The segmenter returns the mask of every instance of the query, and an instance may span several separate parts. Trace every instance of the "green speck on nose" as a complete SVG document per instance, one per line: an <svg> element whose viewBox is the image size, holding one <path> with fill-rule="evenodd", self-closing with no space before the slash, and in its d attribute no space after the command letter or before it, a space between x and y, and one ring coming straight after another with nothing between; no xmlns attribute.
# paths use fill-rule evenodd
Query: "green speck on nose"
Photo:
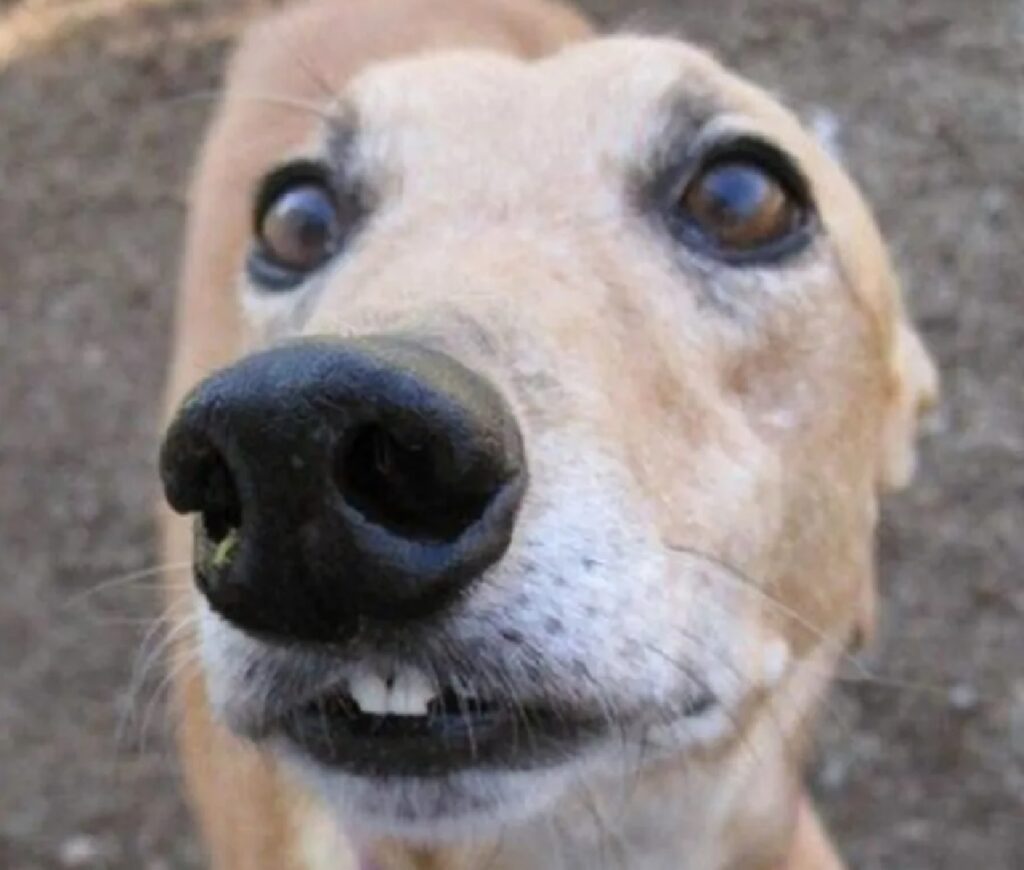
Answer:
<svg viewBox="0 0 1024 870"><path fill-rule="evenodd" d="M237 529L231 529L225 538L217 544L212 556L212 564L214 568L219 569L224 568L231 560L238 545L239 537Z"/></svg>

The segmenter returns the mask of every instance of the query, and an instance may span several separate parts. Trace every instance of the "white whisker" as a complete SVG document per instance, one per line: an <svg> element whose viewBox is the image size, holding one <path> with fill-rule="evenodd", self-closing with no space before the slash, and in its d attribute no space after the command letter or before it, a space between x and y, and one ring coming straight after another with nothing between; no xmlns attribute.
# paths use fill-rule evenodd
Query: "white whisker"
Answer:
<svg viewBox="0 0 1024 870"><path fill-rule="evenodd" d="M235 90L211 89L192 92L167 98L169 104L237 99L261 102L274 106L311 114L328 123L334 122L338 119L322 105L286 95L261 92L247 92Z"/></svg>
<svg viewBox="0 0 1024 870"><path fill-rule="evenodd" d="M163 584L165 578L158 579L151 584L141 584L141 581L150 579L162 574L169 575L192 569L192 559L174 562L164 563L118 575L100 582L69 597L65 603L67 607L76 606L99 594L128 586L156 588Z"/></svg>

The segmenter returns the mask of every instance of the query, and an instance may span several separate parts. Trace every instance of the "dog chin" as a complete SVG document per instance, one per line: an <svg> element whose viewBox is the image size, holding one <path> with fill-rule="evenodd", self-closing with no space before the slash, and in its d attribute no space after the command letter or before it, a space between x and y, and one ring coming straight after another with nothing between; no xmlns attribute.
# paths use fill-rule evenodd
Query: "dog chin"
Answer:
<svg viewBox="0 0 1024 870"><path fill-rule="evenodd" d="M542 814L563 797L579 774L580 762L567 762L556 767L526 771L486 770L464 771L436 777L358 776L327 768L303 754L285 741L276 741L272 750L295 779L343 829L361 838L396 838L415 843L430 844L487 838L512 825Z"/></svg>

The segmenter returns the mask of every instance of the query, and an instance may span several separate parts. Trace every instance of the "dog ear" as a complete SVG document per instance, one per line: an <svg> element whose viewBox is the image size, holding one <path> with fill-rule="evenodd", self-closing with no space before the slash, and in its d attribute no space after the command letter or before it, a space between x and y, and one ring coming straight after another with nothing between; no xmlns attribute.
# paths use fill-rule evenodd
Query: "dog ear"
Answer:
<svg viewBox="0 0 1024 870"><path fill-rule="evenodd" d="M919 335L903 311L899 311L893 336L890 360L890 386L883 432L880 484L885 489L892 490L904 487L913 475L916 463L916 445L918 425L922 416L937 404L939 393L939 379L937 370Z"/></svg>

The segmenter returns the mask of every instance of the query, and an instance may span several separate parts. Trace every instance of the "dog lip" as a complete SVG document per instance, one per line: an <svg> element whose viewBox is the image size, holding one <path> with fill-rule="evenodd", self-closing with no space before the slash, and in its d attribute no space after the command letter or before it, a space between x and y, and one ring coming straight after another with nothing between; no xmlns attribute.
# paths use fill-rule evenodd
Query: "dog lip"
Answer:
<svg viewBox="0 0 1024 870"><path fill-rule="evenodd" d="M440 776L468 769L531 769L556 763L577 751L581 745L599 734L602 727L593 719L542 705L524 707L505 701L458 696L448 688L432 703L426 716L364 714L350 696L340 691L308 701L283 716L273 730L286 739L289 744L325 767L369 777L397 776L420 777Z"/></svg>

